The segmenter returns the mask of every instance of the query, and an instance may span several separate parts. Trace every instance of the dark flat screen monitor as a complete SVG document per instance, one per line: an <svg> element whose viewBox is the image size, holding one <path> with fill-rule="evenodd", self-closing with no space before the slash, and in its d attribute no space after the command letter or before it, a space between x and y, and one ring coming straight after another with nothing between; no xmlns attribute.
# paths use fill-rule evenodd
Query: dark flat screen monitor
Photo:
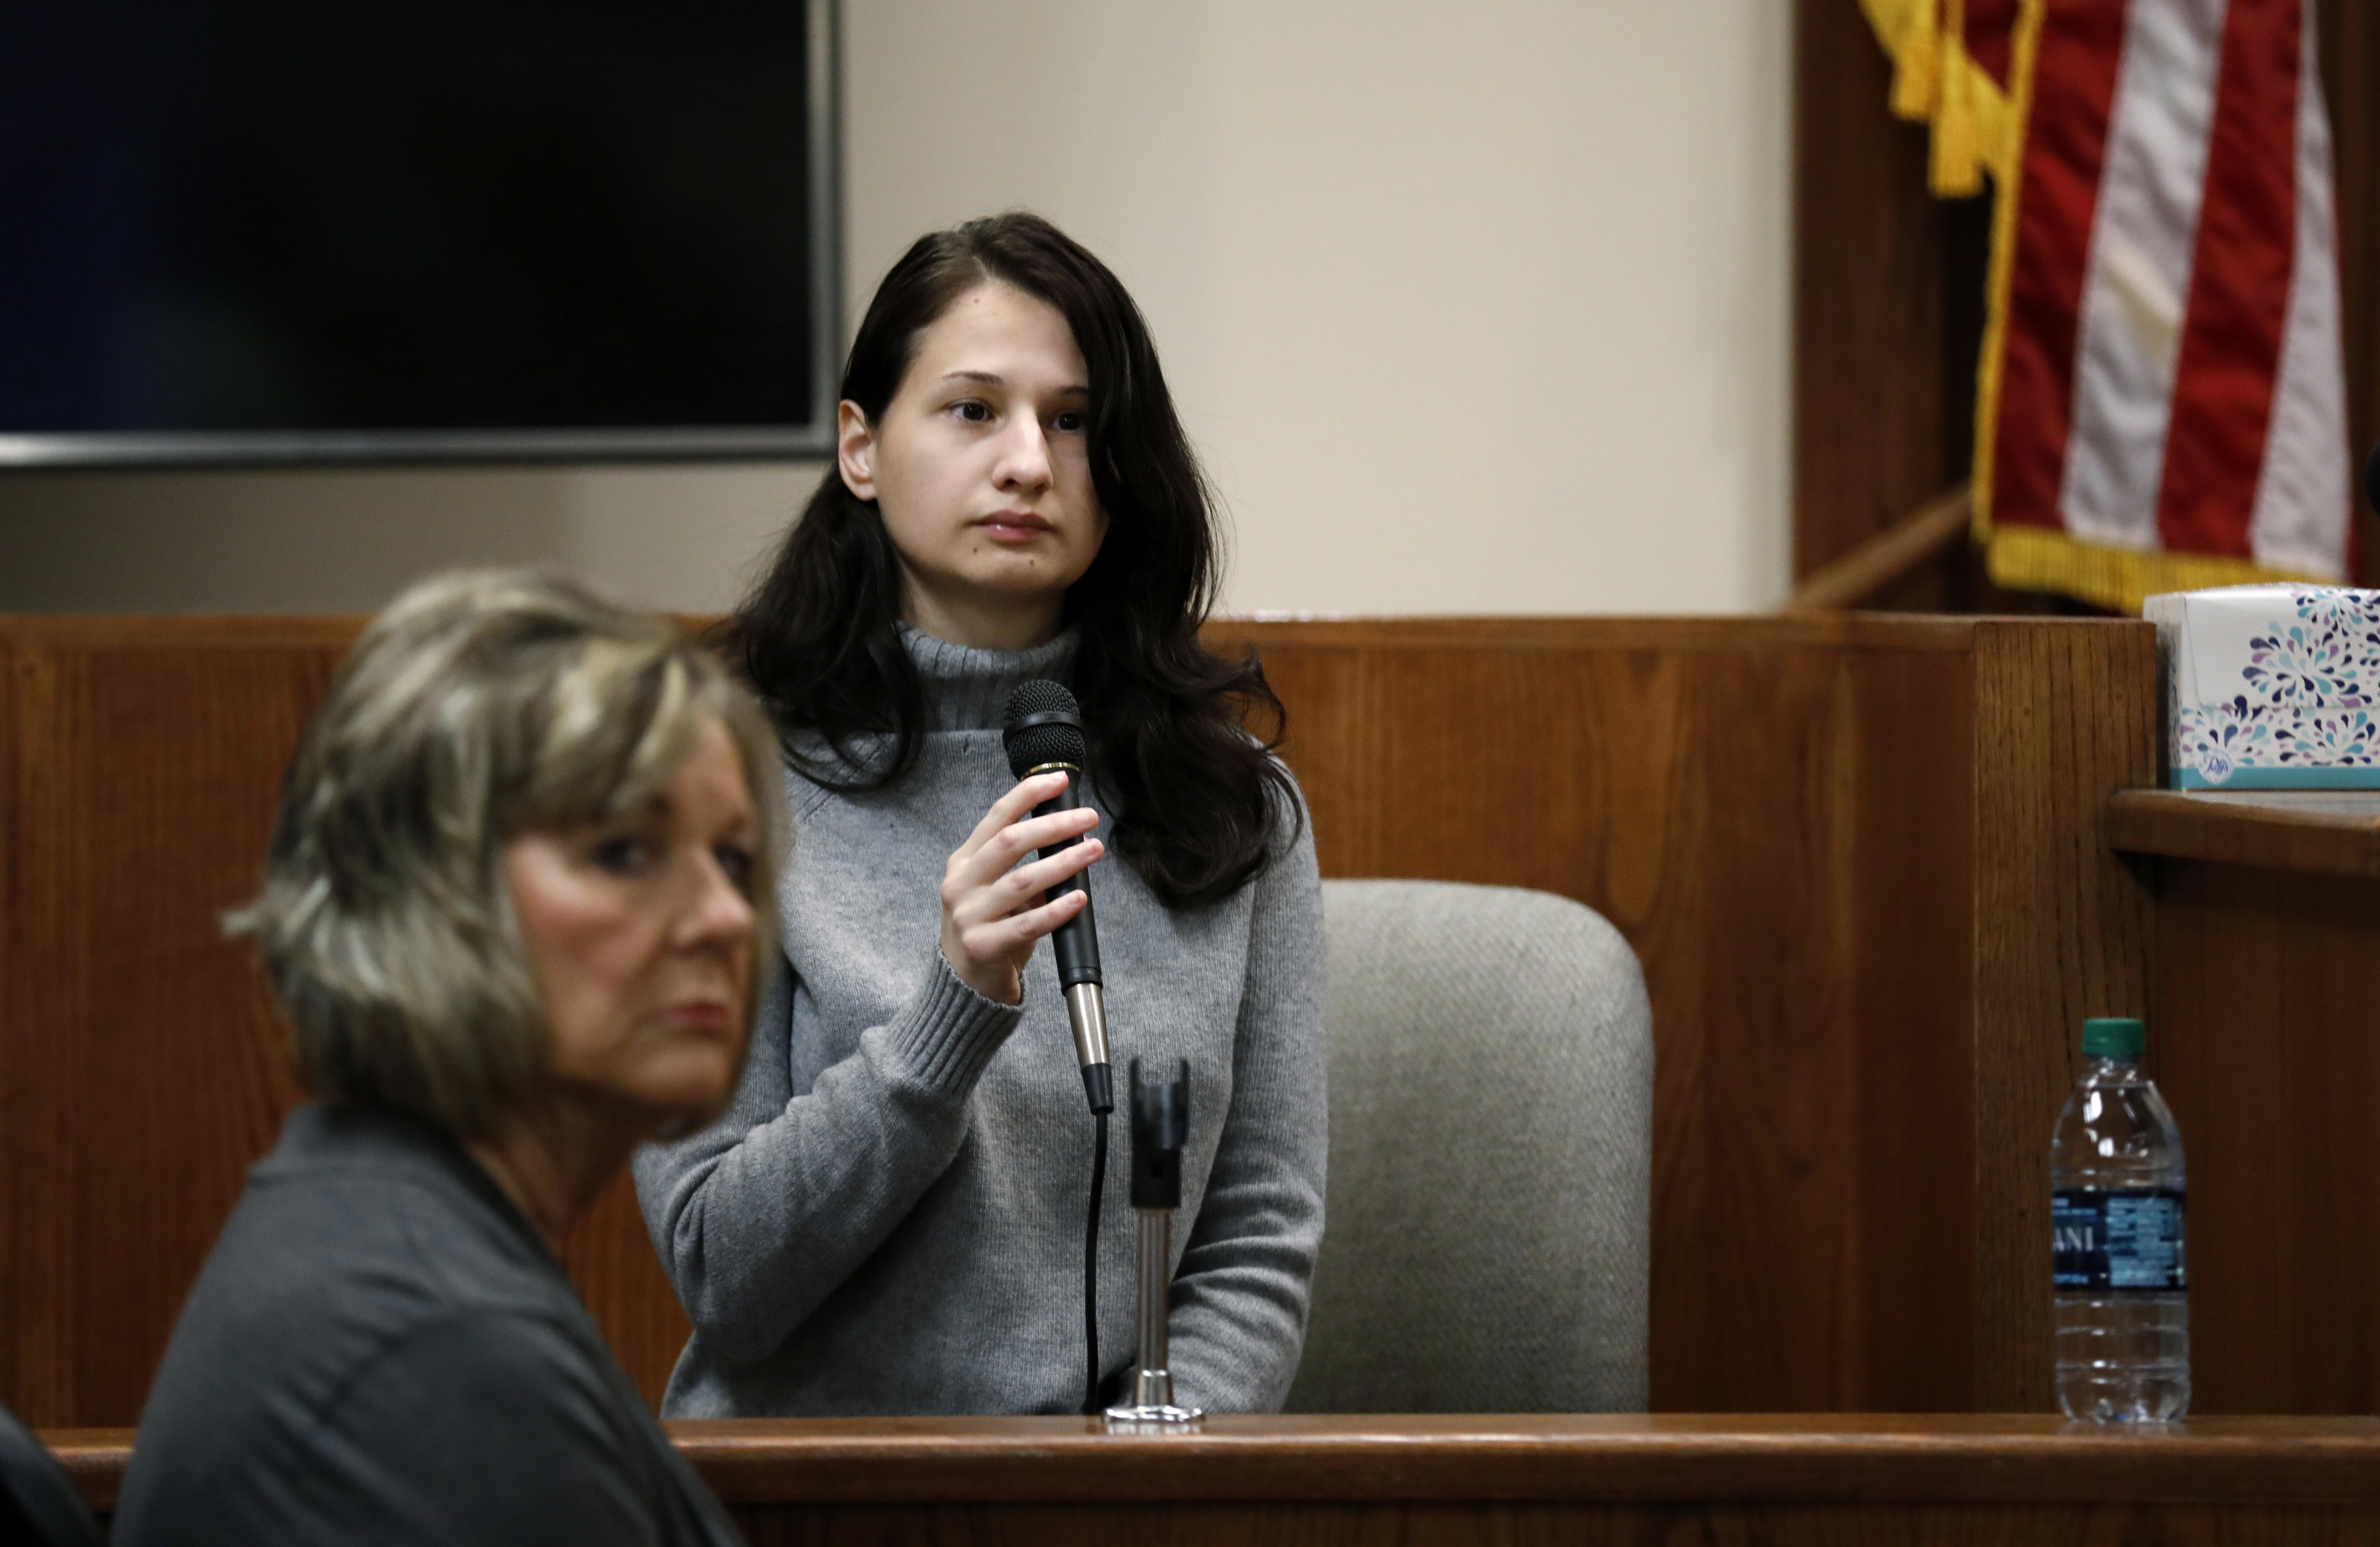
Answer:
<svg viewBox="0 0 2380 1547"><path fill-rule="evenodd" d="M832 445L838 320L833 9L829 0L0 0L0 465L777 456L815 453Z"/></svg>

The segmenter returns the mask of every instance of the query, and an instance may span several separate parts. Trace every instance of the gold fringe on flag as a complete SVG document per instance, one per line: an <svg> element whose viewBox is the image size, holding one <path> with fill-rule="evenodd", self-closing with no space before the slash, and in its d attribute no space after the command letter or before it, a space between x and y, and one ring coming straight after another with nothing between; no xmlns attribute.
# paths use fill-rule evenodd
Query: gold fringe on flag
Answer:
<svg viewBox="0 0 2380 1547"><path fill-rule="evenodd" d="M2226 586L2285 582L2312 584L2316 577L2268 568L2243 559L2172 550L2143 552L2080 541L2062 531L2039 526L2008 526L1989 531L1985 570L1994 583L2008 589L2055 592L2106 609L2138 616L2147 595Z"/></svg>
<svg viewBox="0 0 2380 1547"><path fill-rule="evenodd" d="M1895 67L1889 107L1897 116L1931 127L1929 187L1937 197L1967 197L1981 191L1984 172L2004 182L2018 154L2017 123L2008 94L1965 50L1964 0L1861 0L1862 7Z"/></svg>

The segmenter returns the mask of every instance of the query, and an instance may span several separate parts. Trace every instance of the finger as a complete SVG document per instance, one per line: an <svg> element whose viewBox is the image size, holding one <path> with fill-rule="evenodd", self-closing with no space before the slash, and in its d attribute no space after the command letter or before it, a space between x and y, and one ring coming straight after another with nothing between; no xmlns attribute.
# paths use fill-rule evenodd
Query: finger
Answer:
<svg viewBox="0 0 2380 1547"><path fill-rule="evenodd" d="M995 835L1010 827L1033 807L1062 792L1067 776L1060 772L1035 776L1021 781L996 800L959 850L963 855L978 850Z"/></svg>
<svg viewBox="0 0 2380 1547"><path fill-rule="evenodd" d="M955 874L964 885L989 885L1035 850L1085 834L1098 826L1098 812L1088 808L1075 808L1013 824L974 851L954 855Z"/></svg>
<svg viewBox="0 0 2380 1547"><path fill-rule="evenodd" d="M1019 822L1012 826L1001 838L1017 855L1090 833L1098 826L1099 815L1094 809L1078 807Z"/></svg>
<svg viewBox="0 0 2380 1547"><path fill-rule="evenodd" d="M983 886L966 888L951 903L951 917L961 928L1013 915L1022 905L1087 868L1105 854L1105 845L1094 838L1044 860L1039 860L990 879Z"/></svg>
<svg viewBox="0 0 2380 1547"><path fill-rule="evenodd" d="M1040 906L961 931L961 940L968 954L985 961L1025 949L1075 916L1087 903L1088 894L1075 890Z"/></svg>
<svg viewBox="0 0 2380 1547"><path fill-rule="evenodd" d="M1034 776L1019 782L997 800L957 852L965 855L978 851L996 834L1014 825L1022 816L1044 801L1053 798L1065 788L1068 775L1060 772Z"/></svg>
<svg viewBox="0 0 2380 1547"><path fill-rule="evenodd" d="M1038 894L1086 870L1105 853L1104 845L1095 838L1068 848L1051 856L1017 867L1002 879L999 889L1012 899Z"/></svg>

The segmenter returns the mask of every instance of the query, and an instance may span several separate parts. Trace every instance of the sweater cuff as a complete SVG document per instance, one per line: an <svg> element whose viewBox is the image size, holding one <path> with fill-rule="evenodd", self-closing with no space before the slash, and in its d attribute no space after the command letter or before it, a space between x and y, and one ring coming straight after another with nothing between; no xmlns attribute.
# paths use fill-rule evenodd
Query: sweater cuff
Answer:
<svg viewBox="0 0 2380 1547"><path fill-rule="evenodd" d="M1008 1005L988 998L960 979L938 949L923 991L885 1031L890 1051L919 1083L941 1094L963 1099L1023 1016L1023 1004Z"/></svg>

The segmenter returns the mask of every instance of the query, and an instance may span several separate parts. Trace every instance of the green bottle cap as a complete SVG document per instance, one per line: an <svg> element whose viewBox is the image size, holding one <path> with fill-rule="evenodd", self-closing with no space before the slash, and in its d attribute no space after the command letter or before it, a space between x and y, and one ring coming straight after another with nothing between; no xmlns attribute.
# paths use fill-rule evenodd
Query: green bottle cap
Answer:
<svg viewBox="0 0 2380 1547"><path fill-rule="evenodd" d="M2135 1018L2094 1018L2084 1020L2082 1030L2082 1051L2087 1058L2138 1059L2143 1047L2144 1031L2143 1021Z"/></svg>

